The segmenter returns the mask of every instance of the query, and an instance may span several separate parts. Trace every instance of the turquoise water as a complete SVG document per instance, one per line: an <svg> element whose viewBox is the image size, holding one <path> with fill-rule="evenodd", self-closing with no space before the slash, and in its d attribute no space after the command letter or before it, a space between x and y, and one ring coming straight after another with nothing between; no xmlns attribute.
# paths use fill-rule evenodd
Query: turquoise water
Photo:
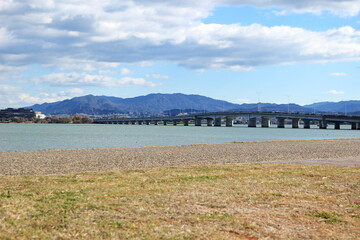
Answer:
<svg viewBox="0 0 360 240"><path fill-rule="evenodd" d="M236 125L232 128L222 127L210 127L204 126L200 127L190 126L186 127L181 125L177 126L131 125L105 125L91 124L87 125L65 124L0 124L0 151L18 151L48 149L83 149L98 148L121 147L174 145L209 143L219 143L237 141L289 140L313 139L352 138L360 138L360 131L354 130L349 130L349 126L344 126L348 129L338 130L330 129L324 130L318 129L314 125L312 129L293 129L288 126L284 129L277 129L276 127L264 128L249 128L243 125Z"/></svg>

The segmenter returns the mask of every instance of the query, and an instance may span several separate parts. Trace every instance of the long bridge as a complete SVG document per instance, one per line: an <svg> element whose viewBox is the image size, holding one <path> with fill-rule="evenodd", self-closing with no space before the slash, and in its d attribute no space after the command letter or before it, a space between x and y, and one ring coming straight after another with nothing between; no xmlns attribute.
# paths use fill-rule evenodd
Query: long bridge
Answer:
<svg viewBox="0 0 360 240"><path fill-rule="evenodd" d="M176 116L158 116L150 117L128 118L103 118L95 119L93 123L102 124L129 124L134 125L136 124L141 125L145 124L148 125L152 124L156 125L161 124L165 125L170 124L175 125L182 124L188 127L190 123L196 126L201 126L203 125L221 127L223 124L227 127L232 127L234 123L234 119L240 117L246 118L247 120L248 127L257 127L257 123L260 122L262 128L270 127L271 121L269 120L277 120L271 122L276 122L278 128L285 128L285 123L291 121L292 128L299 128L301 121L303 124L303 128L309 129L312 122L316 122L320 129L326 129L329 124L334 124L334 129L340 129L343 124L351 125L351 130L360 130L360 116L355 116L331 114L281 112L260 112L251 111L247 112L221 112L205 113Z"/></svg>

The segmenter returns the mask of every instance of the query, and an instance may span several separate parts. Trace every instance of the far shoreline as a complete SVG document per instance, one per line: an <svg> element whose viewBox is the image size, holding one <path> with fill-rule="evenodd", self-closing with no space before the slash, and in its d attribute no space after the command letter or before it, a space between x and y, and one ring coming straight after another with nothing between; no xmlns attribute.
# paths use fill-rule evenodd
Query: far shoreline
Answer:
<svg viewBox="0 0 360 240"><path fill-rule="evenodd" d="M184 144L164 145L160 145L138 146L132 146L126 147L128 146L122 147L123 146L116 147L82 148L51 148L45 149L23 150L0 150L0 153L11 152L25 152L23 153L29 152L52 151L60 151L64 150L66 151L89 150L95 150L128 149L147 148L170 147L182 147L186 146L209 145L235 144L248 143L258 143L277 142L281 142L314 141L322 141L345 140L360 140L360 136L359 138L334 138L312 139L295 139L273 140L266 140L244 141L236 141L208 143L202 143Z"/></svg>

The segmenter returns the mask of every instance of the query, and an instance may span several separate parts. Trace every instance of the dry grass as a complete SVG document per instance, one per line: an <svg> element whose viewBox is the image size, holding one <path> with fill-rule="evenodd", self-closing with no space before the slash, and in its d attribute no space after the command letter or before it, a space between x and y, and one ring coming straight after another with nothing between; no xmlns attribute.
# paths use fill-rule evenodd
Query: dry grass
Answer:
<svg viewBox="0 0 360 240"><path fill-rule="evenodd" d="M185 167L161 168L98 173L86 173L58 176L21 176L0 178L0 239L360 239L360 168L354 168L319 166L243 164L244 165L216 165L197 167Z"/></svg>

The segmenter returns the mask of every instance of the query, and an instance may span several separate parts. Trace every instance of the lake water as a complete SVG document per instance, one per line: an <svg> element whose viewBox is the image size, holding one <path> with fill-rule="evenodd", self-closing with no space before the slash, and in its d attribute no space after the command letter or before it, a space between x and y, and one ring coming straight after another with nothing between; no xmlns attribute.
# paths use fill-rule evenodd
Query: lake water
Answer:
<svg viewBox="0 0 360 240"><path fill-rule="evenodd" d="M238 141L288 140L314 139L353 138L360 138L360 131L354 130L350 130L348 126L341 126L348 129L339 130L329 129L325 130L319 129L315 126L310 129L292 129L289 125L284 129L278 129L276 126L268 128L249 128L244 125L236 125L230 128L226 127L206 127L185 126L139 125L117 125L85 124L81 125L71 124L0 124L0 151L18 151L48 149L82 149L99 148L122 147L176 145L207 143L220 143Z"/></svg>

